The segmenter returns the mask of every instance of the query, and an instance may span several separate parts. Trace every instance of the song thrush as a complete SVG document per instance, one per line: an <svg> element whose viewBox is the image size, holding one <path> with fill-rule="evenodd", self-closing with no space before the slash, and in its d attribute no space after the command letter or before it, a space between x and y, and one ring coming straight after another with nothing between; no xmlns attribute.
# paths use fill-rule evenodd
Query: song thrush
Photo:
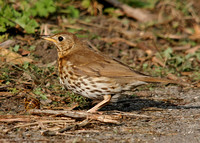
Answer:
<svg viewBox="0 0 200 143"><path fill-rule="evenodd" d="M59 33L61 34L56 34L52 36L46 37L42 37L46 40L51 41L56 45L58 53L58 62L60 81L65 87L73 92L81 95L88 98L93 99L103 99L102 101L88 111L89 112L95 112L102 107L108 103L111 99L113 95L119 94L125 91L130 90L134 87L151 82L178 83L175 81L171 80L152 77L141 74L136 72L129 67L97 51L92 49L85 43L77 38L74 34L70 33Z"/></svg>

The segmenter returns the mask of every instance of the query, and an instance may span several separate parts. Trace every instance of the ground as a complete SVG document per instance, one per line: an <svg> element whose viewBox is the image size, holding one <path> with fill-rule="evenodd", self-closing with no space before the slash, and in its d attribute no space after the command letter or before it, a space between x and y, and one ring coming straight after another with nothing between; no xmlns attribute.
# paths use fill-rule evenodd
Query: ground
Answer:
<svg viewBox="0 0 200 143"><path fill-rule="evenodd" d="M199 90L193 90L181 91L175 86L170 86L163 89L157 88L153 91L147 91L137 92L134 94L141 94L138 97L126 98L118 102L103 108L102 111L105 114L121 114L123 118L119 119L120 124L114 124L102 123L95 121L91 121L87 126L76 129L73 129L61 134L53 136L46 136L41 133L46 129L41 127L37 124L30 126L22 127L19 129L13 128L18 122L8 122L6 126L1 122L1 132L5 132L9 128L13 129L6 133L2 133L0 137L2 142L26 142L30 141L47 142L51 141L52 142L56 141L57 142L101 142L184 142L182 143L192 142L196 143L200 141L199 133L200 129L199 121L200 113L199 115L200 101ZM24 105L19 104L20 101L17 100L18 104L14 103L14 106L12 103L8 104L13 106L13 109L8 109L10 112ZM53 118L57 120L59 118L51 117L45 117L50 120ZM10 113L10 117L19 116L21 115L14 115ZM30 121L23 121L24 124L29 124ZM0 106L4 109L6 109L6 106ZM13 96L9 101L13 101ZM11 108L7 104L7 108ZM135 114L139 114L138 118ZM6 102L9 103L8 99ZM4 116L0 117L3 118Z"/></svg>
<svg viewBox="0 0 200 143"><path fill-rule="evenodd" d="M81 9L82 17L73 21L65 17L53 16L43 20L40 29L46 29L41 34L49 34L56 33L60 31L69 31L75 33L80 39L91 42L87 43L93 48L98 50L125 63L135 70L148 75L175 80L188 85L183 86L174 84L150 84L138 87L127 93L121 96L118 102L110 104L104 107L97 113L93 115L87 115L86 111L90 108L94 106L95 103L78 95L75 95L63 87L59 82L57 63L57 54L56 47L51 43L44 41L37 34L33 35L22 33L15 34L7 32L8 38L4 40L0 46L0 142L85 142L89 143L98 142L158 142L167 143L169 142L196 143L200 142L200 126L199 122L200 116L200 82L199 65L200 61L199 34L200 29L198 16L199 10L198 1L186 1L186 6L179 2L169 2L167 0L157 3L154 9L146 9L155 16L158 16L158 21L153 21L148 23L140 22L124 15L117 17L119 10L118 8L114 13L91 15ZM47 110L54 111L67 111L71 115L49 113L47 114ZM45 111L45 113L33 113L33 110ZM65 131L61 132L62 129L66 129Z"/></svg>

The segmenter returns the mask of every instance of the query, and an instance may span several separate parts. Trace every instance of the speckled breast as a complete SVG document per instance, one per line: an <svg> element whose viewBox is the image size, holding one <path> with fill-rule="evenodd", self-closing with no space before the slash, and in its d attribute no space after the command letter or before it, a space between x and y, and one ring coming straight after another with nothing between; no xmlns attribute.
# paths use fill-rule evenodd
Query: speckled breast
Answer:
<svg viewBox="0 0 200 143"><path fill-rule="evenodd" d="M104 77L93 77L85 75L79 76L74 73L73 70L72 66L74 66L71 63L67 62L68 63L64 65L66 66L59 66L60 81L67 89L72 91L73 92L81 95L88 98L95 99L102 99L103 97L103 95L114 94L120 91L120 86L118 86L116 82L112 81L110 78Z"/></svg>

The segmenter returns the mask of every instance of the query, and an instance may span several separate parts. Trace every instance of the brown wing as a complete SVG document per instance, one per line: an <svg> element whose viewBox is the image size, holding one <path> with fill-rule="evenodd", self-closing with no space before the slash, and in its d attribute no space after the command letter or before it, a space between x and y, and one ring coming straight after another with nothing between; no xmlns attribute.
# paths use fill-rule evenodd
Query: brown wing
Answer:
<svg viewBox="0 0 200 143"><path fill-rule="evenodd" d="M97 76L110 77L124 77L131 76L129 77L139 76L139 74L138 74L133 71L128 67L106 56L105 56L98 52L90 49L87 47L85 47L81 49L80 48L77 50L75 49L65 57L65 59L71 62L74 66L74 72L79 75Z"/></svg>
<svg viewBox="0 0 200 143"><path fill-rule="evenodd" d="M92 76L96 76L113 77L130 77L139 76L139 75L135 73L128 68L114 61L110 60L106 60L102 61L103 60L99 61L93 61L86 64L81 65L77 66L77 64L74 68L75 72L78 74L84 74Z"/></svg>

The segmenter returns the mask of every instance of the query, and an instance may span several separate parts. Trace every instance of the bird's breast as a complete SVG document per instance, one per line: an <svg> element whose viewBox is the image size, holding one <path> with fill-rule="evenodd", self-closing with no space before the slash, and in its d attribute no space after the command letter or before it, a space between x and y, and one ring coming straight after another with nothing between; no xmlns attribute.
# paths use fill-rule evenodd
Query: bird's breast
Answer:
<svg viewBox="0 0 200 143"><path fill-rule="evenodd" d="M110 94L114 94L118 92L120 92L121 89L119 85L115 82L109 78L105 77L93 77L85 75L81 75L81 76L75 74L72 67L74 66L69 62L65 62L67 63L64 65L60 65L63 63L59 63L59 67L60 81L68 90L70 90L75 93L79 94L88 98L95 99L100 99L104 96L102 95Z"/></svg>

